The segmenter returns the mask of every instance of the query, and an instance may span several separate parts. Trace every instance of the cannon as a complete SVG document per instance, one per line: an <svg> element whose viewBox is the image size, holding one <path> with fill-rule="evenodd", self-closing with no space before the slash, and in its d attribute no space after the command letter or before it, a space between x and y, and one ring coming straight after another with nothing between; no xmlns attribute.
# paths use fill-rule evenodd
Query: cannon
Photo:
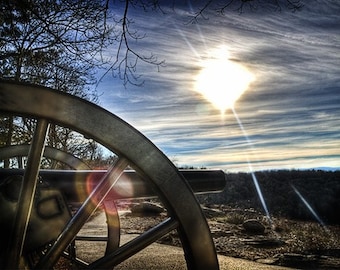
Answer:
<svg viewBox="0 0 340 270"><path fill-rule="evenodd" d="M1 251L0 267L11 269L23 268L36 269L49 269L55 267L61 258L69 258L82 268L89 269L112 269L169 233L175 231L179 234L187 269L219 269L216 252L209 228L199 203L194 193L215 192L222 190L226 184L223 171L200 170L196 171L181 171L150 141L136 129L115 115L94 104L79 98L45 87L0 81L0 111L2 116L21 116L36 120L35 130L29 146L16 146L13 151L6 147L0 151L0 158L27 155L26 166L21 169L1 169L0 174L0 206L2 217L0 222L1 230ZM99 143L114 153L117 157L108 170L74 170L81 166L81 162L57 150L46 147L46 137L50 123L69 128ZM166 210L166 217L156 225L124 244L120 244L119 219L115 202L126 198L151 198L158 198ZM106 241L105 253L92 262L84 262L76 257L74 245L76 240L83 239L91 241L92 237L79 235L80 231L99 207L104 207L107 226L107 237L93 237L94 241ZM73 170L44 170L40 169L42 156L46 155L70 164ZM75 211L72 205L77 205Z"/></svg>

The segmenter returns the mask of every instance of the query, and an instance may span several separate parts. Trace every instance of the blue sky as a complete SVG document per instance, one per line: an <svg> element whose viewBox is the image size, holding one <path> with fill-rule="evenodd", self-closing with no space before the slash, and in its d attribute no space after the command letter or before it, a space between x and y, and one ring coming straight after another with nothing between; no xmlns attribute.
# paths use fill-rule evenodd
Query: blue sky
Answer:
<svg viewBox="0 0 340 270"><path fill-rule="evenodd" d="M241 171L279 169L298 169L320 167L340 167L340 15L340 1L328 1L308 1L300 12L259 10L255 12L245 10L242 14L236 11L230 10L223 16L209 15L209 20L200 20L198 24L189 24L191 11L196 9L190 5L178 7L174 10L164 7L165 14L153 12L134 11L135 29L147 35L132 46L142 52L155 54L160 60L165 60L166 65L158 70L155 66L140 63L137 71L145 82L143 87L128 85L124 88L122 81L107 75L97 87L97 92L102 93L99 104L119 116L137 128L159 147L178 166L193 166L223 169L227 171ZM195 87L198 76L208 62L221 47L231 63L243 67L254 76L248 87L234 104L233 109L226 109L223 113L200 93ZM220 78L209 81L210 91L218 87L224 91L226 99L231 90L231 82L230 71L226 71Z"/></svg>

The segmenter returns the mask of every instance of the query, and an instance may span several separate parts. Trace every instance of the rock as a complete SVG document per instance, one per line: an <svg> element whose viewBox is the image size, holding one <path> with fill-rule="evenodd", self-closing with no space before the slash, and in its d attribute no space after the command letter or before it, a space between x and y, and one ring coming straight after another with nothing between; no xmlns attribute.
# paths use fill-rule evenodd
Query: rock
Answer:
<svg viewBox="0 0 340 270"><path fill-rule="evenodd" d="M339 259L337 254L335 257L329 256L324 256L317 254L309 254L289 253L285 253L277 256L275 257L279 258L279 264L284 265L288 267L302 269L340 269L340 264Z"/></svg>
<svg viewBox="0 0 340 270"><path fill-rule="evenodd" d="M246 232L246 233L253 234L264 234L265 228L265 226L259 221L255 219L249 219L245 221L244 222L242 225Z"/></svg>
<svg viewBox="0 0 340 270"><path fill-rule="evenodd" d="M264 264L272 265L277 264L277 263L279 259L277 258L265 258L263 259L257 259L256 262Z"/></svg>
<svg viewBox="0 0 340 270"><path fill-rule="evenodd" d="M285 241L278 239L248 239L243 241L245 244L261 248L276 248L282 246L286 244Z"/></svg>
<svg viewBox="0 0 340 270"><path fill-rule="evenodd" d="M224 212L218 209L210 208L202 206L202 209L204 214L206 218L210 218L222 216L224 215Z"/></svg>
<svg viewBox="0 0 340 270"><path fill-rule="evenodd" d="M228 230L228 231L223 230L219 229L211 229L211 234L214 238L223 237L229 236L234 234L233 232Z"/></svg>
<svg viewBox="0 0 340 270"><path fill-rule="evenodd" d="M149 202L142 202L131 207L131 213L137 215L149 215L147 216L154 215L158 215L165 211L165 209L160 205L155 203Z"/></svg>

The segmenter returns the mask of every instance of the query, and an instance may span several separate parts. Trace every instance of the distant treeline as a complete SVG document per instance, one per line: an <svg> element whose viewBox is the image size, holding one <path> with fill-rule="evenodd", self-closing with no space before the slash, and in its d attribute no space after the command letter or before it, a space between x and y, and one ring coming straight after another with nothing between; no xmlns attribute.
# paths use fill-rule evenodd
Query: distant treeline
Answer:
<svg viewBox="0 0 340 270"><path fill-rule="evenodd" d="M315 213L325 224L340 224L340 171L333 172L317 170L281 170L277 171L271 171L257 172L254 174L256 178L263 197L270 214L293 219L308 220L317 220ZM222 193L199 196L199 200L203 203L212 204L225 204L236 207L247 208L264 209L253 178L251 174L247 173L226 173L227 184L225 189Z"/></svg>

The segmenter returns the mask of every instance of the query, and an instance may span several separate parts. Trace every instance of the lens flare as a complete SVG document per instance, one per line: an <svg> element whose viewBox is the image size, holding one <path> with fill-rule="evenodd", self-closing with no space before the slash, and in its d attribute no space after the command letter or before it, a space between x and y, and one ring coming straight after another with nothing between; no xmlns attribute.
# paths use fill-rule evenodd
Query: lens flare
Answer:
<svg viewBox="0 0 340 270"><path fill-rule="evenodd" d="M324 227L326 226L324 222L323 221L312 207L308 202L302 195L295 186L291 185L294 191L298 196L306 207L318 222Z"/></svg>
<svg viewBox="0 0 340 270"><path fill-rule="evenodd" d="M271 224L272 222L271 217L269 211L264 197L259 183L253 169L250 161L247 156L247 161L248 167L250 171L253 181L254 184L260 200L263 208L266 214L266 216L270 222ZM243 134L246 140L248 145L252 148L252 143L244 128L242 123L236 112L234 108L232 108L233 113Z"/></svg>
<svg viewBox="0 0 340 270"><path fill-rule="evenodd" d="M132 178L133 174L129 174L126 170L119 178L112 189L110 191L107 195L107 198L111 200L131 198L133 198L135 194L133 179ZM93 171L87 175L86 182L86 189L85 193L86 197L93 192L93 191L107 171L105 170L96 170L98 171ZM98 204L98 201L94 201L95 204Z"/></svg>

